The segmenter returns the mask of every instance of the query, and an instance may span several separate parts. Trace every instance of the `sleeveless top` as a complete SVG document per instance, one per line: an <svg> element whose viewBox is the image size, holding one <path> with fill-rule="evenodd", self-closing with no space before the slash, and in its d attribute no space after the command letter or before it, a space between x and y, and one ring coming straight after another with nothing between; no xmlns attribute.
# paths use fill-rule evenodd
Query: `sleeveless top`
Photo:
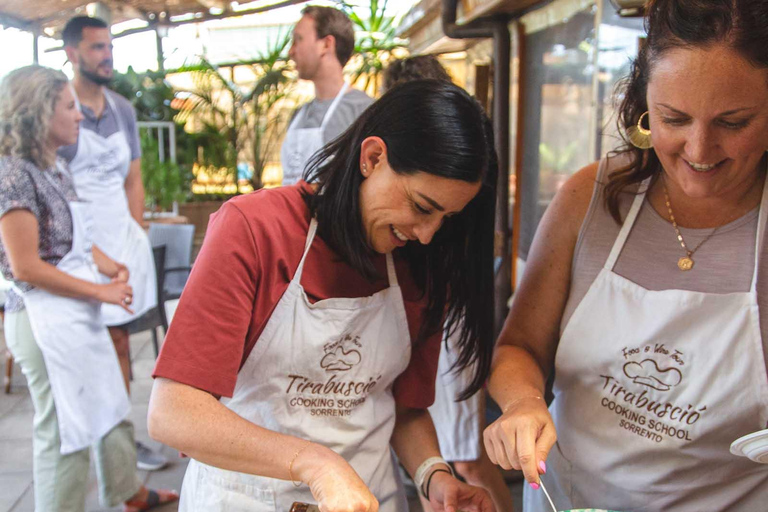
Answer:
<svg viewBox="0 0 768 512"><path fill-rule="evenodd" d="M758 208L723 226L695 252L695 268L684 273L677 266L678 259L685 255L678 241L672 224L655 210L646 199L614 269L617 274L649 290L675 289L723 294L749 291L754 267L754 252L758 215ZM580 230L572 262L570 290L560 326L561 333L605 263L621 227L612 217L605 206L604 189L609 174L627 163L626 156L620 155L604 159L600 162L596 182L588 210ZM760 321L764 353L768 353L768 257L763 257L758 272L757 289ZM712 232L713 228L695 229L679 227L688 247L695 247ZM622 218L626 216L635 194L628 193L621 196L620 207Z"/></svg>

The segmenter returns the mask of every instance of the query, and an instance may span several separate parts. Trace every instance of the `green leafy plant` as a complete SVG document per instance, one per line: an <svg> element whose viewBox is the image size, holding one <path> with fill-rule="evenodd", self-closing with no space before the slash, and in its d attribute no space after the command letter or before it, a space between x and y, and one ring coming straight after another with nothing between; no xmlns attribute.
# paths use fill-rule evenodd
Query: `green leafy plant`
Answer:
<svg viewBox="0 0 768 512"><path fill-rule="evenodd" d="M184 97L183 107L177 119L183 122L192 119L203 127L199 132L209 134L211 145L204 146L203 163L218 168L227 169L233 180L237 181L237 162L241 159L247 160L253 169L252 184L254 189L261 188L263 172L279 141L286 122L280 111L279 103L289 95L292 83L286 56L288 46L290 42L290 32L284 32L268 45L268 49L256 62L236 63L232 66L249 66L256 78L255 82L249 89L239 86L223 73L221 69L201 56L200 61L175 71L191 73L194 85L192 89L177 91L177 97ZM221 141L215 141L215 134L221 134Z"/></svg>
<svg viewBox="0 0 768 512"><path fill-rule="evenodd" d="M353 62L357 64L352 73L352 81L357 82L361 77L365 77L364 88L369 91L372 85L375 91L379 90L381 74L387 63L393 56L393 52L400 50L405 51L406 42L396 36L396 29L400 20L390 14L387 10L388 1L371 0L360 4L354 4L343 0L339 2L342 9L351 19L356 29L356 37L355 54Z"/></svg>
<svg viewBox="0 0 768 512"><path fill-rule="evenodd" d="M142 179L145 191L145 203L148 209L153 211L160 210L169 210L175 202L180 202L186 199L190 192L190 184L193 177L190 172L185 172L179 165L168 160L161 162L159 158L158 141L150 134L146 132L141 135L142 157Z"/></svg>

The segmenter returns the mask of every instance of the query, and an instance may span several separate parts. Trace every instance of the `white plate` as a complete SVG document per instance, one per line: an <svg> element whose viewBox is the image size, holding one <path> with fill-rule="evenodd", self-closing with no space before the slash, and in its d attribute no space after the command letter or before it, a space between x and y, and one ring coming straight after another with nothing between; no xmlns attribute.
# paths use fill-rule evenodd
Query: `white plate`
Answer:
<svg viewBox="0 0 768 512"><path fill-rule="evenodd" d="M733 442L730 447L730 452L735 455L748 457L750 460L764 464L768 464L768 429L749 434L742 437Z"/></svg>

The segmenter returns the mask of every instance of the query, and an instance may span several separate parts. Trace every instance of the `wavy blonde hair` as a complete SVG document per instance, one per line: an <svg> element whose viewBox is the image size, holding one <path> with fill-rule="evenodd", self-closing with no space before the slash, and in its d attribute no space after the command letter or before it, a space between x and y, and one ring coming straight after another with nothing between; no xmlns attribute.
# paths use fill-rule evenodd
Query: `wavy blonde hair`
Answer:
<svg viewBox="0 0 768 512"><path fill-rule="evenodd" d="M18 157L31 161L41 169L47 169L54 165L55 155L48 154L45 150L51 121L60 92L68 83L67 77L60 71L35 65L15 69L0 82L0 155Z"/></svg>

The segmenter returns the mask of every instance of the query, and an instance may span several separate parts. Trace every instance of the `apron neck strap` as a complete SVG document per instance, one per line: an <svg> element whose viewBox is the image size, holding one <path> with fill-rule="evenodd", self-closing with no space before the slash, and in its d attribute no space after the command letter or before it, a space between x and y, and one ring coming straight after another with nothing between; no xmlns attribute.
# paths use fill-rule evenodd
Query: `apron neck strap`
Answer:
<svg viewBox="0 0 768 512"><path fill-rule="evenodd" d="M349 86L349 84L345 81L324 116L321 124L320 128L324 130L336 109L341 100L346 92Z"/></svg>
<svg viewBox="0 0 768 512"><path fill-rule="evenodd" d="M613 246L609 256L605 263L604 268L609 271L612 271L636 220L650 185L650 177L641 183L640 188L634 199L631 207L624 221L621 229Z"/></svg>
<svg viewBox="0 0 768 512"><path fill-rule="evenodd" d="M310 222L307 236L305 244L305 249L292 281L300 284L304 266L308 253L317 231L317 219L313 217ZM398 286L398 281L393 257L391 253L386 253L386 260L388 280L389 287Z"/></svg>
<svg viewBox="0 0 768 512"><path fill-rule="evenodd" d="M757 277L760 259L760 253L764 243L766 225L768 212L768 170L766 170L766 175L764 179L763 189L761 201L759 208L758 222L757 231L755 239L755 258L751 289L754 293L756 291L757 281Z"/></svg>
<svg viewBox="0 0 768 512"><path fill-rule="evenodd" d="M103 92L105 98L106 106L111 109L116 120L119 130L124 133L127 133L123 122L119 114L114 101L108 92L105 87ZM75 103L78 110L82 112L82 106L79 100L79 98L72 82L70 80L69 86L74 98Z"/></svg>
<svg viewBox="0 0 768 512"><path fill-rule="evenodd" d="M82 112L82 107L78 96L75 88L72 82L70 81L68 85L73 96L75 103L77 109Z"/></svg>

